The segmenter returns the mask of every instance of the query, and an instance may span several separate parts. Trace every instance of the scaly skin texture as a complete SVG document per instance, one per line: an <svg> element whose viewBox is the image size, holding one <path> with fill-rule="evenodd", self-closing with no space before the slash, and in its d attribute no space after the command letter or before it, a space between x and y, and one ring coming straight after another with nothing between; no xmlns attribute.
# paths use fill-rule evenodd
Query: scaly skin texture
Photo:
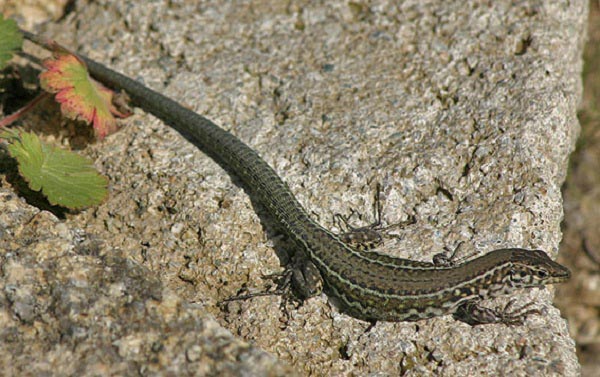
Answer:
<svg viewBox="0 0 600 377"><path fill-rule="evenodd" d="M293 240L297 247L296 264L304 267L304 271L315 271L312 276L297 274L293 281L304 296L318 294L321 279L328 294L338 299L347 313L358 318L370 320L409 321L460 312L460 319L473 324L499 322L511 324L518 323L527 315L538 311L531 310L518 312L498 311L478 307L479 301L511 292L518 288L537 287L566 280L571 275L567 269L549 258L542 250L500 249L459 265L442 265L397 258L371 251L363 251L350 247L333 234L312 220L280 177L256 152L236 137L205 118L133 80L85 57L81 57L86 63L91 74L107 86L127 92L133 104L154 115L176 130L231 173L239 177L246 187L277 221L283 232Z"/></svg>

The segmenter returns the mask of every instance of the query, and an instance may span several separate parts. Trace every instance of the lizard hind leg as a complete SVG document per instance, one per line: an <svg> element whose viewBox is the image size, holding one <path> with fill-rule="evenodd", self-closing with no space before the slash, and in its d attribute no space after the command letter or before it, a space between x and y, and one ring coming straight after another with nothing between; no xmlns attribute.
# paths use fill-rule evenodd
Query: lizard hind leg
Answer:
<svg viewBox="0 0 600 377"><path fill-rule="evenodd" d="M281 296L281 302L280 307L286 319L289 318L288 307L298 308L304 300L317 295L321 293L323 288L323 281L320 273L315 265L311 262L301 258L297 258L294 262L288 265L283 272L263 275L263 279L271 280L274 284L265 288L260 291L240 293L234 296L226 298L217 304L222 307L231 302L250 300L257 297L272 296Z"/></svg>

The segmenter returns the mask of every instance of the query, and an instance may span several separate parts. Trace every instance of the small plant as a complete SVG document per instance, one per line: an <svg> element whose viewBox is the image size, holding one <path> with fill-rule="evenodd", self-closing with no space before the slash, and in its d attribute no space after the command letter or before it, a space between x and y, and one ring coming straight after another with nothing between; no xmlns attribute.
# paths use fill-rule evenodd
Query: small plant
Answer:
<svg viewBox="0 0 600 377"><path fill-rule="evenodd" d="M17 161L19 173L33 191L41 191L51 204L76 210L100 204L107 196L108 180L94 169L92 160L72 152L49 145L40 140L37 134L16 129L0 131L0 138L7 143L6 148L11 156ZM4 128L13 123L51 93L55 95L55 99L60 105L62 114L71 119L80 120L93 126L96 138L101 139L117 130L116 117L126 117L130 115L121 112L113 105L115 93L91 78L84 63L75 55L53 41L45 41L41 44L51 51L53 56L42 63L46 70L39 75L41 88L45 91L20 110L0 120L0 128ZM23 33L12 19L5 20L0 13L0 69L4 69L12 56L22 48Z"/></svg>

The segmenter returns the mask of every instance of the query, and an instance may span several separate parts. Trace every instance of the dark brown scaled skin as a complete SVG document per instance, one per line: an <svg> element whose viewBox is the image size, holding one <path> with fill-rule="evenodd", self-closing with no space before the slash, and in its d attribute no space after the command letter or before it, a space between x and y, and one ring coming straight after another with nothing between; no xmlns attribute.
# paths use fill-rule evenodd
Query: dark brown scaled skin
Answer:
<svg viewBox="0 0 600 377"><path fill-rule="evenodd" d="M394 321L410 321L463 311L468 323L519 323L521 313L496 311L479 307L478 302L499 295L509 293L519 288L537 287L566 280L570 274L566 268L554 262L542 250L500 249L459 265L445 266L392 257L374 252L360 251L345 244L336 236L312 220L280 177L256 152L233 135L193 111L129 78L85 57L80 57L87 65L90 73L102 83L114 89L124 90L130 97L133 104L158 117L215 160L230 173L240 178L246 187L279 223L283 232L293 240L297 247L296 263L305 273L294 274L296 287L304 296L318 294L321 280L328 294L339 301L347 313L360 319Z"/></svg>

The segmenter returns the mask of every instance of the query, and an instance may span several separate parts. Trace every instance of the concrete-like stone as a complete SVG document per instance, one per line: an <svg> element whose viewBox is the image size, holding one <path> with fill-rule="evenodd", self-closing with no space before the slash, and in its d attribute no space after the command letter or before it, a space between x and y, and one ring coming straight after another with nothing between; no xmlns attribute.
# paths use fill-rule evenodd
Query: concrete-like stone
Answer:
<svg viewBox="0 0 600 377"><path fill-rule="evenodd" d="M461 258L503 247L543 248L555 257L560 235L561 206L560 187L579 126L574 113L580 96L581 50L588 4L583 0L564 3L543 1L474 3L439 1L376 2L365 5L355 2L333 1L322 4L247 2L98 2L82 5L62 23L47 27L47 34L158 89L220 124L253 147L281 174L302 203L322 224L333 229L332 213L365 210L368 224L375 182L383 184L384 222L391 224L415 215L417 223L397 231L381 250L390 254L422 260L463 243ZM152 324L154 310L169 318L168 302L177 302L180 324L204 311L242 338L292 364L302 374L329 375L415 375L578 374L574 344L558 311L551 306L552 290L531 290L516 294L521 304L532 300L547 311L541 316L531 316L523 327L469 326L446 317L413 323L379 323L373 327L340 313L322 295L283 315L278 297L266 297L229 305L223 313L215 304L246 286L259 289L265 284L260 275L280 271L280 260L289 250L267 219L262 223L246 193L216 164L159 121L138 111L120 132L89 148L101 170L111 178L111 198L102 206L68 218L65 224L101 240L99 256L77 268L65 259L39 267L49 277L63 274L55 268L88 269L112 268L145 271L128 280L124 272L113 284L87 279L93 291L106 289L108 299L137 285L131 310L138 314L140 333L122 334L116 343L103 343L88 326L62 323L59 328L73 330L67 343L55 336L52 347L67 348L77 341L99 360L104 352L123 368L182 365L202 360L205 344L190 341L152 362L150 336L161 337L160 325L141 335L144 313ZM24 327L45 313L44 297L22 300L26 287L3 293L20 304L13 313ZM90 304L74 290L61 300L65 309ZM29 333L13 331L12 338L25 350L36 337L31 327ZM55 362L68 367L79 354L74 353ZM42 353L26 353L40 363L50 362ZM119 320L121 313L113 313L110 320ZM118 261L107 257L115 251Z"/></svg>
<svg viewBox="0 0 600 377"><path fill-rule="evenodd" d="M235 338L208 316L202 305L184 301L163 285L158 276L117 250L102 245L98 247L88 235L77 228L68 229L51 213L26 206L13 194L2 188L0 195L3 210L0 221L11 220L0 243L3 253L0 258L0 363L3 375L134 375L138 374L209 375L287 375L291 371L272 356ZM27 218L21 216L23 208L31 213Z"/></svg>

